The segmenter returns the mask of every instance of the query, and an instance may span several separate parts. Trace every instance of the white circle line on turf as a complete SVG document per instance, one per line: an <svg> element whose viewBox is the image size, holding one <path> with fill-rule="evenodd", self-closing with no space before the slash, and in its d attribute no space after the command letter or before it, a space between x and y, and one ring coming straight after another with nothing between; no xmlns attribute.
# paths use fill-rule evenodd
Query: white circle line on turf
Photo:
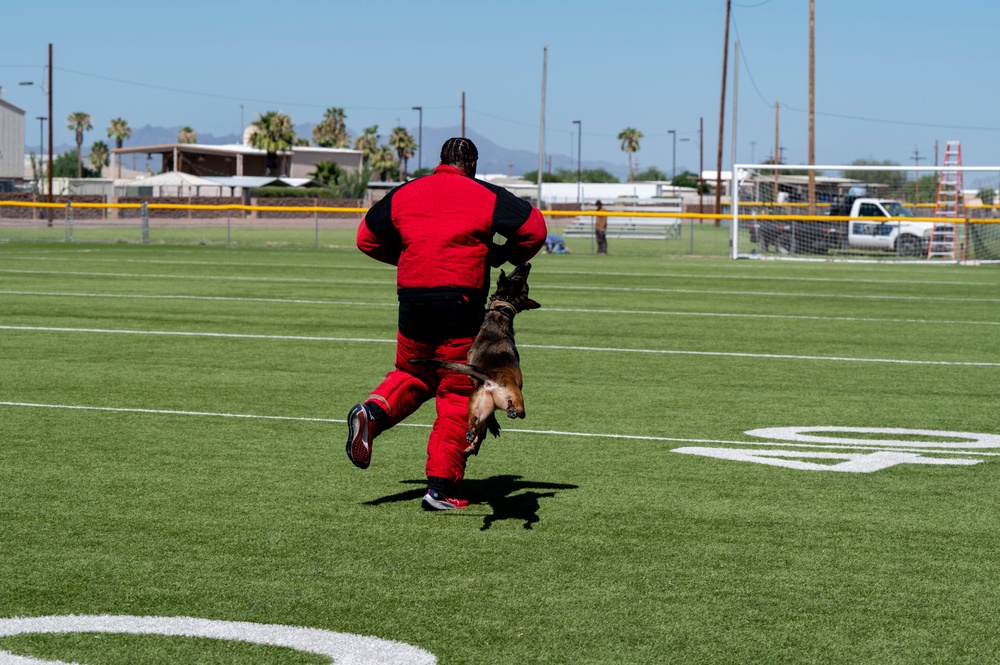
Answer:
<svg viewBox="0 0 1000 665"><path fill-rule="evenodd" d="M758 359L773 359L894 364L928 366L1000 367L1000 362L947 361L844 357L836 356L816 356L785 354L761 354L737 352L703 351L664 349L639 349L561 345L520 344L519 348L528 349L621 353L726 357ZM168 336L197 337L236 339L283 340L362 343L396 343L396 339L350 338L315 336L247 334L243 333L223 333L184 331L144 331L140 330L0 325L0 330L11 330L31 332L52 332Z"/></svg>
<svg viewBox="0 0 1000 665"><path fill-rule="evenodd" d="M697 312L649 310L546 307L539 314L558 312L593 314L698 317L769 319L784 320L838 321L855 322L958 325L1000 325L1000 321L979 321L881 318L871 317L852 317L714 312ZM47 292L0 290L0 295L82 298L108 298L131 299L254 302L278 304L305 304L370 307L398 307L398 302L348 301L309 299L186 295L178 294L125 294L69 292Z"/></svg>
<svg viewBox="0 0 1000 665"><path fill-rule="evenodd" d="M0 401L0 406L14 407L144 414L266 420L335 423L346 423L347 419L213 412L141 408L133 407L107 407L84 405L67 405L9 401ZM612 433L596 433L553 430L538 430L519 428L505 428L504 431L521 434L592 438L691 444L695 443L710 444L752 446L765 443L760 441L744 441L620 434ZM825 444L791 443L780 441L766 443L770 445L799 448L878 450L894 450L908 452L942 452L941 448L915 446L902 448L897 441L895 446L888 442L882 446L872 443L853 443L849 440L842 444ZM1000 456L1000 454L980 451L959 451L948 449L947 453L990 456ZM428 424L403 422L394 426L428 429L432 426Z"/></svg>
<svg viewBox="0 0 1000 665"><path fill-rule="evenodd" d="M376 665L396 662L400 665L432 665L438 661L432 653L405 643L373 637L306 627L182 617L92 615L63 615L34 617L0 618L0 637L30 634L85 633L152 635L216 639L287 648L302 652L330 657L339 665ZM6 651L0 651L0 664L21 665L66 665L63 661L43 660L32 657L18 656Z"/></svg>

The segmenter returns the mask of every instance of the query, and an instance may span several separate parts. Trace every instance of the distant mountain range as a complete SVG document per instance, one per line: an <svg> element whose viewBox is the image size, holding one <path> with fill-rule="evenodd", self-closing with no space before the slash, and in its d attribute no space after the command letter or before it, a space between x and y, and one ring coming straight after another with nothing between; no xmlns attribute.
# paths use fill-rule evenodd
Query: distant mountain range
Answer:
<svg viewBox="0 0 1000 665"><path fill-rule="evenodd" d="M537 152L505 148L467 127L466 136L475 142L480 154L478 170L480 174L507 174L518 175L538 169ZM433 167L438 163L440 147L448 138L461 135L461 126L437 128L424 126L422 133L423 144L427 147L423 154L412 159L408 166L410 171L416 171L418 166ZM176 142L181 126L169 127L146 126L131 129L133 134L124 143L125 147L171 144ZM605 169L623 181L627 176L627 165L603 161L593 161L584 159L581 165L583 169ZM236 134L216 135L198 132L198 143L209 145L236 144L241 142L242 137ZM544 169L555 171L561 168L576 170L576 159L566 155L549 153L550 163L544 164ZM106 137L103 131L86 136L84 147L85 153L89 151L89 144L101 139L112 148L114 140ZM297 136L310 137L314 123L294 125ZM63 144L54 147L54 154L59 154L75 149L75 145ZM25 153L37 152L38 145L25 145ZM383 142L387 135L382 134Z"/></svg>

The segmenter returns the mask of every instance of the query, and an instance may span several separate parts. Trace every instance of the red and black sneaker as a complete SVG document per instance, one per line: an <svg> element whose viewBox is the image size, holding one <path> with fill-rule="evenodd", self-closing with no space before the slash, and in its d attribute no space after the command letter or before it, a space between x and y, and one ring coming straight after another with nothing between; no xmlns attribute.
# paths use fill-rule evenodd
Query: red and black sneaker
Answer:
<svg viewBox="0 0 1000 665"><path fill-rule="evenodd" d="M376 431L376 424L366 406L357 403L350 411L347 419L348 429L348 437L346 445L346 453L351 462L359 468L364 469L370 465L372 449L372 444Z"/></svg>
<svg viewBox="0 0 1000 665"><path fill-rule="evenodd" d="M469 503L467 500L449 497L442 493L432 489L428 488L421 502L421 506L424 510L431 511L453 510L467 507Z"/></svg>

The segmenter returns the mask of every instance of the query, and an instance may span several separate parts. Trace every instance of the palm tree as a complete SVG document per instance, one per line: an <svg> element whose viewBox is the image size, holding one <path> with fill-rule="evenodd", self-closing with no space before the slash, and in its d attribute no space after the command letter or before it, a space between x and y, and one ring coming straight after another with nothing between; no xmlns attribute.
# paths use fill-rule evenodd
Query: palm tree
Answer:
<svg viewBox="0 0 1000 665"><path fill-rule="evenodd" d="M109 150L107 145L102 141L96 141L91 148L89 159L97 174L101 175L103 167L109 164Z"/></svg>
<svg viewBox="0 0 1000 665"><path fill-rule="evenodd" d="M92 129L91 118L89 114L82 112L71 113L66 120L70 123L67 128L75 132L75 139L77 147L77 177L81 179L83 170L82 159L82 146L84 138L84 132Z"/></svg>
<svg viewBox="0 0 1000 665"><path fill-rule="evenodd" d="M629 181L633 181L632 154L640 149L639 141L643 138L643 134L638 130L634 128L628 127L621 132L617 137L621 142L621 149L627 153L629 162Z"/></svg>
<svg viewBox="0 0 1000 665"><path fill-rule="evenodd" d="M250 143L253 147L264 150L267 154L266 175L274 175L275 170L282 171L278 167L277 153L290 150L294 146L296 137L290 117L280 112L268 111L251 124L255 130L250 139Z"/></svg>
<svg viewBox="0 0 1000 665"><path fill-rule="evenodd" d="M414 156L414 151L417 147L416 142L406 129L400 126L398 126L393 129L389 139L389 143L395 150L401 166L400 171L400 181L405 180L406 174L406 166L409 158Z"/></svg>
<svg viewBox="0 0 1000 665"><path fill-rule="evenodd" d="M197 132L189 126L184 126L178 131L177 142L180 144L197 144Z"/></svg>
<svg viewBox="0 0 1000 665"><path fill-rule="evenodd" d="M366 162L371 159L378 150L380 137L378 134L378 126L374 125L365 129L363 133L355 139L354 148L360 150L364 153L364 161Z"/></svg>
<svg viewBox="0 0 1000 665"><path fill-rule="evenodd" d="M381 182L387 181L390 174L396 170L397 162L395 155L391 147L387 145L380 145L371 156L370 159L372 169L379 174Z"/></svg>
<svg viewBox="0 0 1000 665"><path fill-rule="evenodd" d="M115 118L110 121L106 136L115 138L115 147L120 150L123 146L123 141L131 137L131 129L128 124L128 122L121 118Z"/></svg>
<svg viewBox="0 0 1000 665"><path fill-rule="evenodd" d="M334 162L330 161L319 161L314 164L315 169L310 175L318 184L325 186L329 186L335 184L343 172L342 168Z"/></svg>
<svg viewBox="0 0 1000 665"><path fill-rule="evenodd" d="M312 134L317 147L344 148L349 145L349 138L347 134L345 121L346 116L343 108L332 107L327 109L322 120L313 129Z"/></svg>
<svg viewBox="0 0 1000 665"><path fill-rule="evenodd" d="M116 149L120 150L123 146L123 141L131 137L131 129L126 121L120 117L110 120L107 132L107 137L114 137ZM119 155L118 162L118 177L121 178L121 162Z"/></svg>

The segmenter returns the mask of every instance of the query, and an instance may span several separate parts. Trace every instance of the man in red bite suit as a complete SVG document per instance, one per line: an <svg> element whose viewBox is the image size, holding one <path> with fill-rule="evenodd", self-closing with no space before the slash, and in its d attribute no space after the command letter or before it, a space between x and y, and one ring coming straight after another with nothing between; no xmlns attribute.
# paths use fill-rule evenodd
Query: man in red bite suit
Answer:
<svg viewBox="0 0 1000 665"><path fill-rule="evenodd" d="M362 252L380 261L397 266L397 288L399 310L395 367L361 404L355 405L348 414L347 456L362 470L370 465L373 438L407 418L432 397L436 399L437 415L429 438L426 468L428 486L421 505L425 510L448 510L465 507L469 502L453 497L456 484L464 477L468 400L473 390L469 377L442 369L409 363L409 358L432 358L464 363L484 317L485 305L491 284L490 269L508 262L516 266L529 260L543 247L547 232L541 212L503 188L475 179L478 152L473 142L465 137L448 139L442 146L440 164L431 174L397 186L368 211L357 232L357 245ZM507 239L503 245L493 243L495 233Z"/></svg>

